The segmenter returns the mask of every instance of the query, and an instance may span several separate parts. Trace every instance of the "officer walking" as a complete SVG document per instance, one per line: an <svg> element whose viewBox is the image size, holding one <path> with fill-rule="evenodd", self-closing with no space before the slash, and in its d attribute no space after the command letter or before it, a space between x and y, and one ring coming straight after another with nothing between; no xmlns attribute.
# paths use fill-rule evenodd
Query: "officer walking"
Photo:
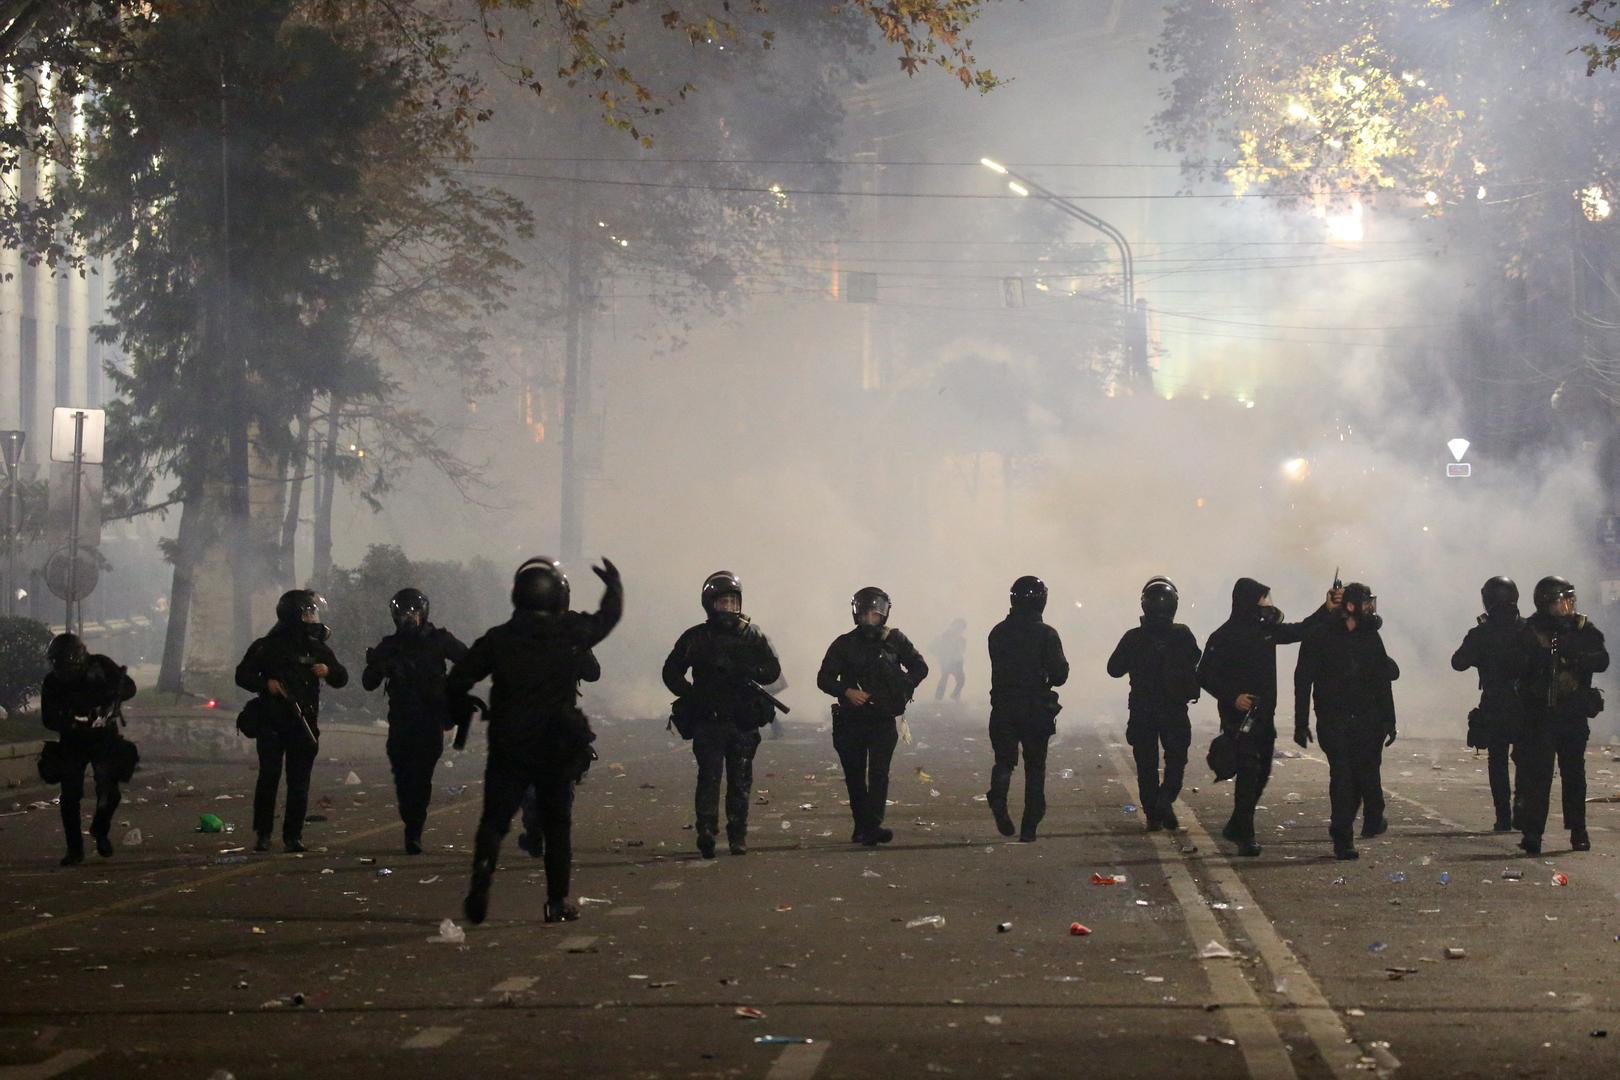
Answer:
<svg viewBox="0 0 1620 1080"><path fill-rule="evenodd" d="M559 564L547 557L527 560L515 573L511 596L514 611L510 621L488 630L452 668L445 685L453 720L465 724L476 706L470 691L485 678L492 678L483 810L476 833L470 888L463 905L469 923L482 923L487 916L490 891L502 841L530 786L535 788L544 851L547 891L545 922L574 921L580 912L569 899L571 864L571 815L575 784L590 767L595 736L576 700L583 669L596 663L590 650L610 633L623 615L623 590L619 572L607 558L594 571L606 588L596 613L569 611L570 585Z"/></svg>
<svg viewBox="0 0 1620 1080"><path fill-rule="evenodd" d="M1518 801L1514 796L1509 764L1522 727L1524 711L1519 685L1527 658L1522 647L1524 621L1518 610L1519 590L1513 579L1498 576L1487 581L1480 592L1485 610L1450 660L1456 672L1477 668L1480 693L1479 705L1468 714L1467 746L1487 751L1488 775L1495 811L1494 832L1508 832L1520 827Z"/></svg>
<svg viewBox="0 0 1620 1080"><path fill-rule="evenodd" d="M701 603L707 619L681 633L664 663L661 676L666 687L677 696L676 709L685 713L684 728L689 731L698 770L695 794L696 844L703 859L715 857L721 777L725 777L726 832L731 855L746 855L747 818L752 785L753 759L762 739L758 730L772 720L776 709L760 691L761 685L773 683L781 676L781 665L766 635L742 611L742 587L736 574L721 570L707 577L701 589Z"/></svg>
<svg viewBox="0 0 1620 1080"><path fill-rule="evenodd" d="M1066 683L1070 671L1057 630L1042 621L1049 590L1040 578L1025 574L1010 587L1008 616L991 630L987 640L991 666L991 710L988 735L995 755L987 801L1002 836L1013 836L1015 828L1007 805L1011 779L1022 749L1025 775L1025 795L1018 834L1022 842L1034 842L1046 808L1044 789L1048 745L1056 730L1055 717L1061 708L1056 689Z"/></svg>
<svg viewBox="0 0 1620 1080"><path fill-rule="evenodd" d="M1199 697L1198 667L1202 652L1190 628L1174 621L1180 598L1172 581L1155 577L1144 586L1140 598L1142 614L1139 625L1126 631L1106 664L1111 678L1130 677L1126 736L1136 763L1139 802L1148 832L1180 828L1173 807L1182 787L1191 738L1188 705ZM1161 745L1164 764L1162 780L1159 771Z"/></svg>
<svg viewBox="0 0 1620 1080"><path fill-rule="evenodd" d="M115 853L109 836L112 818L121 800L120 781L128 781L137 757L133 745L121 737L119 705L134 696L137 690L126 669L102 654L90 654L81 639L71 633L62 633L51 640L46 653L50 668L41 686L41 715L44 726L60 736L57 742L45 744L41 773L54 772L61 787L59 809L67 846L60 865L71 866L83 862L84 850L80 812L86 766L92 769L96 799L91 834L98 854L105 858Z"/></svg>
<svg viewBox="0 0 1620 1080"><path fill-rule="evenodd" d="M1262 852L1254 837L1254 812L1270 775L1276 735L1274 716L1277 704L1276 646L1299 642L1312 626L1326 617L1337 600L1337 591L1329 591L1328 602L1301 623L1285 623L1282 612L1271 601L1269 586L1247 577L1238 579L1233 588L1231 613L1227 621L1210 635L1198 671L1199 685L1216 700L1223 736L1235 742L1237 767L1233 814L1223 829L1223 836L1238 845L1238 855L1254 857Z"/></svg>
<svg viewBox="0 0 1620 1080"><path fill-rule="evenodd" d="M386 747L394 779L399 813L404 826L404 849L408 855L422 854L421 838L431 798L434 767L443 751L444 731L451 726L445 694L446 667L463 658L468 648L447 630L429 622L430 601L418 588L402 588L392 597L388 605L396 630L367 651L361 684L369 692L386 685L389 730Z"/></svg>
<svg viewBox="0 0 1620 1080"><path fill-rule="evenodd" d="M950 696L953 702L959 701L965 682L966 620L956 617L932 644L938 669L934 698L935 702L943 702L947 685L954 677L955 683Z"/></svg>
<svg viewBox="0 0 1620 1080"><path fill-rule="evenodd" d="M287 779L287 801L282 830L284 851L295 853L307 850L301 839L307 808L311 775L318 748L320 685L323 681L334 689L346 686L349 674L328 645L329 628L320 622L320 598L310 590L291 590L281 596L276 607L277 622L270 632L252 643L235 671L236 685L266 699L268 721L256 734L259 768L254 804L255 851L269 851L277 797L284 765Z"/></svg>
<svg viewBox="0 0 1620 1080"><path fill-rule="evenodd" d="M889 594L876 587L864 587L853 595L850 606L855 628L832 641L817 675L817 687L833 698L833 741L845 775L854 825L851 842L871 846L892 841L893 832L883 826L892 756L898 741L897 719L903 715L917 687L928 675L928 665L905 635L887 624L891 606Z"/></svg>
<svg viewBox="0 0 1620 1080"><path fill-rule="evenodd" d="M1520 691L1525 711L1524 731L1518 746L1522 836L1520 845L1529 855L1539 855L1549 808L1554 764L1561 776L1563 820L1575 852L1591 849L1585 818L1586 779L1584 758L1591 720L1604 708L1601 693L1591 687L1592 676L1608 669L1609 658L1602 633L1578 612L1574 586L1562 577L1548 576L1537 583L1533 596L1536 610L1520 633L1525 665Z"/></svg>
<svg viewBox="0 0 1620 1080"><path fill-rule="evenodd" d="M1365 584L1354 582L1344 586L1337 618L1322 621L1305 636L1295 668L1295 743L1303 748L1310 743L1309 711L1314 690L1318 739L1330 765L1330 834L1336 859L1358 859L1352 830L1358 809L1362 812L1362 838L1371 838L1388 830L1381 779L1381 750L1396 741L1396 719L1391 684L1400 674L1382 642L1375 594Z"/></svg>

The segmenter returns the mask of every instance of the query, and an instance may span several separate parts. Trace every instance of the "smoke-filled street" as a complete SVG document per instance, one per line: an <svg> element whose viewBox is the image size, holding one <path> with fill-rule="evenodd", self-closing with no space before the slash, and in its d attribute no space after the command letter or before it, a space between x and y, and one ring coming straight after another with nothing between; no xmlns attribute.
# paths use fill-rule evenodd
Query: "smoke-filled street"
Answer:
<svg viewBox="0 0 1620 1080"><path fill-rule="evenodd" d="M1529 862L1491 831L1482 763L1450 741L1397 742L1386 758L1392 829L1349 868L1331 858L1326 835L1325 767L1316 753L1278 761L1261 820L1265 852L1253 861L1230 858L1216 838L1231 792L1195 763L1183 805L1185 835L1143 832L1117 721L1055 744L1045 834L1032 846L1000 838L982 801L989 766L983 725L923 712L894 764L893 843L875 851L848 845L848 810L826 732L796 723L758 752L751 851L706 862L692 848L689 753L652 719L601 723L601 758L579 790L574 833L579 922L543 926L538 863L507 844L488 922L457 943L435 942L441 918L458 922L480 792L476 756L441 768L423 856L404 857L380 755L319 762L307 855L242 853L250 766L157 759L133 783L117 831L140 828L144 842L69 877L50 868L49 810L0 818L5 853L3 1062L7 1076L57 1076L86 1061L85 1074L411 1076L450 1070L494 1075L816 1077L1047 1076L1099 1069L1116 1076L1328 1076L1364 1069L1409 1075L1596 1075L1611 1068L1620 1001L1610 972L1620 871L1611 852L1573 856L1562 845ZM1593 806L1598 848L1614 837L1614 805ZM216 813L236 831L211 837L194 833L200 813ZM1620 789L1608 752L1591 764L1605 794ZM766 1034L815 1040L801 1045L755 1044ZM1213 942L1233 957L1201 959Z"/></svg>

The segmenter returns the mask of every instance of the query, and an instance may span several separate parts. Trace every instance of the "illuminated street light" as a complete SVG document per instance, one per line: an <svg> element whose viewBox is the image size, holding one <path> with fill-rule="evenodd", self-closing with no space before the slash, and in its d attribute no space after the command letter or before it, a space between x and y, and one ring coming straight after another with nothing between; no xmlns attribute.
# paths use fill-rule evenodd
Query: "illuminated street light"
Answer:
<svg viewBox="0 0 1620 1080"><path fill-rule="evenodd" d="M1302 457L1296 457L1283 462L1282 471L1289 480L1296 482L1304 480L1309 474L1309 461Z"/></svg>
<svg viewBox="0 0 1620 1080"><path fill-rule="evenodd" d="M1016 181L1008 181L1008 188L1016 194L1022 197L1027 197L1030 193L1028 189Z"/></svg>
<svg viewBox="0 0 1620 1080"><path fill-rule="evenodd" d="M986 157L982 157L980 163L987 168L999 174L1006 175L1008 171L1006 167L993 159Z"/></svg>
<svg viewBox="0 0 1620 1080"><path fill-rule="evenodd" d="M1613 208L1607 191L1601 183L1594 183L1574 193L1580 204L1583 214L1588 221L1595 222L1605 221L1611 216Z"/></svg>
<svg viewBox="0 0 1620 1080"><path fill-rule="evenodd" d="M1437 205L1440 200L1439 194L1433 190L1427 190L1424 196L1424 200L1427 205L1432 206Z"/></svg>

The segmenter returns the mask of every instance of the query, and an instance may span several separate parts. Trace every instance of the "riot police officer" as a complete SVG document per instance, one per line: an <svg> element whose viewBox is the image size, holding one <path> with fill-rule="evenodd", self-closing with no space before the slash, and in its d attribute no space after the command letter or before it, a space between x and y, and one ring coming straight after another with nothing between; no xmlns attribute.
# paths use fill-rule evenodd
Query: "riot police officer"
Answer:
<svg viewBox="0 0 1620 1080"><path fill-rule="evenodd" d="M263 722L255 735L259 762L253 817L257 851L268 851L284 764L287 781L287 801L282 829L284 850L294 853L306 850L301 838L307 807L311 775L318 748L320 687L322 680L334 689L346 686L349 674L327 643L331 632L320 620L321 600L313 591L302 589L285 592L277 601L275 627L251 644L235 671L236 685L261 697Z"/></svg>
<svg viewBox="0 0 1620 1080"><path fill-rule="evenodd" d="M1270 774L1276 735L1274 715L1277 705L1276 646L1299 642L1315 623L1325 619L1338 594L1330 590L1328 602L1301 623L1285 623L1282 612L1272 603L1269 587L1246 576L1234 584L1230 617L1209 637L1198 670L1199 685L1216 700L1223 737L1235 744L1236 776L1233 812L1221 835L1237 844L1239 856L1259 856L1261 849L1254 839L1254 813Z"/></svg>
<svg viewBox="0 0 1620 1080"><path fill-rule="evenodd" d="M1526 658L1521 645L1524 623L1518 609L1519 591L1513 579L1499 576L1489 579L1480 590L1484 611L1450 660L1456 672L1477 668L1480 693L1479 705L1468 714L1467 746L1487 751L1488 776L1495 811L1494 832L1509 832L1520 825L1509 767L1525 714L1518 690Z"/></svg>
<svg viewBox="0 0 1620 1080"><path fill-rule="evenodd" d="M1539 855L1549 807L1554 764L1561 775L1563 820L1575 852L1591 849L1585 821L1585 753L1590 720L1603 709L1602 694L1591 686L1593 675L1607 670L1609 657L1602 633L1578 612L1576 591L1568 580L1551 575L1537 583L1533 595L1536 611L1521 630L1520 639L1525 668L1520 685L1525 724L1518 748L1521 800L1522 847L1529 855Z"/></svg>
<svg viewBox="0 0 1620 1080"><path fill-rule="evenodd" d="M1068 681L1069 667L1058 632L1041 619L1049 596L1045 582L1031 574L1018 578L1010 587L1008 616L991 630L987 640L991 666L991 710L988 735L995 755L987 801L1002 836L1011 836L1016 830L1007 806L1011 779L1022 749L1026 790L1018 831L1021 842L1034 842L1045 811L1045 768L1049 742L1056 730L1055 717L1061 708L1056 689Z"/></svg>
<svg viewBox="0 0 1620 1080"><path fill-rule="evenodd" d="M887 593L873 586L857 590L849 604L855 628L835 639L827 650L817 676L817 687L833 698L833 742L843 767L854 826L850 842L871 846L892 841L893 832L883 826L891 760L898 741L897 721L904 713L918 685L927 677L929 667L905 634L887 625L892 603Z"/></svg>
<svg viewBox="0 0 1620 1080"><path fill-rule="evenodd" d="M1191 629L1174 621L1180 598L1174 583L1163 577L1150 580L1140 594L1141 617L1139 625L1126 631L1106 664L1111 678L1130 677L1126 739L1132 749L1137 771L1139 803L1148 831L1180 828L1173 806L1181 791L1191 738L1188 705L1199 697L1197 670L1202 653ZM1161 745L1164 763L1162 781L1159 771Z"/></svg>
<svg viewBox="0 0 1620 1080"><path fill-rule="evenodd" d="M102 654L90 654L79 636L64 632L51 640L46 653L50 668L41 686L41 715L44 726L60 736L57 742L46 744L41 765L42 778L55 777L61 788L59 807L67 847L60 865L69 866L83 862L84 850L80 813L86 766L92 769L97 802L90 830L98 855L109 858L115 851L109 837L112 818L121 800L120 781L128 781L138 755L120 731L120 703L133 697L137 690L126 669Z"/></svg>
<svg viewBox="0 0 1620 1080"><path fill-rule="evenodd" d="M576 701L583 669L596 663L590 650L610 633L623 615L623 591L619 572L607 558L594 571L606 588L596 613L569 611L570 585L559 563L547 557L525 561L515 573L511 594L514 611L510 620L485 632L453 667L445 685L453 719L464 725L477 705L470 691L485 678L492 678L483 810L476 833L470 888L463 905L467 921L478 925L487 917L490 891L502 841L529 788L534 786L543 841L547 888L544 916L546 923L577 920L578 908L569 900L571 865L571 815L575 786L595 757L591 744L596 738Z"/></svg>
<svg viewBox="0 0 1620 1080"><path fill-rule="evenodd" d="M1396 741L1396 719L1391 684L1400 674L1382 642L1375 594L1364 583L1345 584L1335 618L1321 621L1303 639L1295 670L1295 743L1303 748L1311 741L1309 714L1313 693L1317 718L1316 736L1330 764L1330 832L1335 856L1342 860L1357 859L1352 830L1358 809L1362 812L1362 838L1372 838L1388 830L1381 779L1381 750Z"/></svg>
<svg viewBox="0 0 1620 1080"><path fill-rule="evenodd" d="M780 678L781 665L766 635L743 613L741 581L730 571L718 571L704 580L700 596L706 620L682 632L661 668L664 685L677 696L676 710L685 714L679 727L690 737L698 771L695 794L696 844L703 859L715 857L720 781L724 773L726 832L731 855L746 854L747 822L754 756L761 741L759 730L773 719L776 710L759 688Z"/></svg>
<svg viewBox="0 0 1620 1080"><path fill-rule="evenodd" d="M396 630L367 651L361 684L369 692L386 684L389 730L386 747L395 784L398 807L404 829L404 847L407 854L420 855L422 834L431 798L433 771L443 749L444 731L451 726L445 694L446 667L464 657L468 648L449 631L429 622L430 600L417 588L403 588L392 597L388 605Z"/></svg>

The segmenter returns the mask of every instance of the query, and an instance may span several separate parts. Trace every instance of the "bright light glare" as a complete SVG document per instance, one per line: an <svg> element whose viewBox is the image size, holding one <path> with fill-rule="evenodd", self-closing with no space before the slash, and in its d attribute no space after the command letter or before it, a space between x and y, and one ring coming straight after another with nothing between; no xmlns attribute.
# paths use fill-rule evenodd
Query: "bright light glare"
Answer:
<svg viewBox="0 0 1620 1080"><path fill-rule="evenodd" d="M999 174L1005 175L1008 171L1005 166L994 160L987 157L982 157L980 163L985 167Z"/></svg>
<svg viewBox="0 0 1620 1080"><path fill-rule="evenodd" d="M1289 480L1297 482L1305 479L1309 474L1309 462L1304 457L1296 457L1284 462L1282 468L1284 474Z"/></svg>
<svg viewBox="0 0 1620 1080"><path fill-rule="evenodd" d="M1428 206L1436 206L1440 200L1439 194L1433 190L1428 190L1424 196L1424 200Z"/></svg>
<svg viewBox="0 0 1620 1080"><path fill-rule="evenodd" d="M1294 120L1304 120L1309 118L1309 111L1303 104L1296 102L1288 104L1286 112L1288 116Z"/></svg>
<svg viewBox="0 0 1620 1080"><path fill-rule="evenodd" d="M1607 193L1602 185L1595 183L1575 193L1580 203L1583 214L1588 221L1599 222L1606 220L1611 216L1613 208Z"/></svg>
<svg viewBox="0 0 1620 1080"><path fill-rule="evenodd" d="M1021 184L1016 181L1008 181L1008 188L1016 194L1022 197L1027 197L1029 194L1029 190Z"/></svg>
<svg viewBox="0 0 1620 1080"><path fill-rule="evenodd" d="M1346 212L1329 216L1326 220L1328 237L1332 241L1342 243L1353 243L1360 242L1364 235L1362 206L1357 199Z"/></svg>

